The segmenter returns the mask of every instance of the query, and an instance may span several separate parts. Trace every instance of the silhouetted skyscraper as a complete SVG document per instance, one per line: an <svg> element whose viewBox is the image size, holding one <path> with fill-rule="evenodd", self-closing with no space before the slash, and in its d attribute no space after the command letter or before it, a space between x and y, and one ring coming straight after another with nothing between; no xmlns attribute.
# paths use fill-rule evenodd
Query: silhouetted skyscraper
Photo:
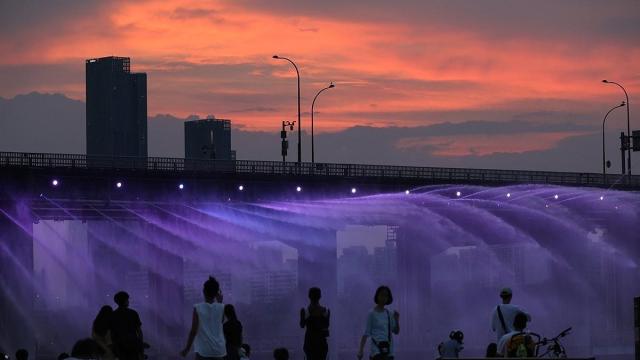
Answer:
<svg viewBox="0 0 640 360"><path fill-rule="evenodd" d="M210 118L206 119L185 121L185 159L204 159L227 160L235 160L235 151L231 151L231 121L221 119Z"/></svg>
<svg viewBox="0 0 640 360"><path fill-rule="evenodd" d="M124 156L147 157L147 80L146 73L130 73L130 59L123 57L105 57L86 60L86 137L87 155Z"/></svg>

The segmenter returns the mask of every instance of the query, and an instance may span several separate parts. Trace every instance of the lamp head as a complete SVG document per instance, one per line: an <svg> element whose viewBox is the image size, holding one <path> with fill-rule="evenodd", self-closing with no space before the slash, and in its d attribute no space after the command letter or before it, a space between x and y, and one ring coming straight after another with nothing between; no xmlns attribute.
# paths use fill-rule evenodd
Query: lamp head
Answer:
<svg viewBox="0 0 640 360"><path fill-rule="evenodd" d="M605 79L601 81L604 83L608 83L608 80Z"/></svg>
<svg viewBox="0 0 640 360"><path fill-rule="evenodd" d="M625 101L622 101L620 105L620 107L622 107L626 106L626 105Z"/></svg>
<svg viewBox="0 0 640 360"><path fill-rule="evenodd" d="M329 86L329 88L333 88L336 86L331 82Z"/></svg>
<svg viewBox="0 0 640 360"><path fill-rule="evenodd" d="M272 58L277 59L279 59L279 56L277 55L273 55Z"/></svg>

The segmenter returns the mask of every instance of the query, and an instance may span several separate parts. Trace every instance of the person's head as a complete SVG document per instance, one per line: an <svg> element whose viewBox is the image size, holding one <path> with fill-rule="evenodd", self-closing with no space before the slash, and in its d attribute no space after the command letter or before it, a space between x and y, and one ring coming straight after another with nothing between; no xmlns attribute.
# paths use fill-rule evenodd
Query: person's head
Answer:
<svg viewBox="0 0 640 360"><path fill-rule="evenodd" d="M19 360L27 360L29 355L28 351L25 349L19 349L15 354L16 359Z"/></svg>
<svg viewBox="0 0 640 360"><path fill-rule="evenodd" d="M515 330L520 331L524 330L526 328L528 320L527 315L522 312L518 312L515 317L513 325Z"/></svg>
<svg viewBox="0 0 640 360"><path fill-rule="evenodd" d="M241 349L243 350L246 357L250 357L251 352L251 348L249 344L244 343L244 344L241 345Z"/></svg>
<svg viewBox="0 0 640 360"><path fill-rule="evenodd" d="M71 356L68 353L64 352L58 355L57 360L63 360L68 358Z"/></svg>
<svg viewBox="0 0 640 360"><path fill-rule="evenodd" d="M500 293L500 296L504 304L508 304L511 302L512 296L512 292L511 288L507 287L506 287L502 289Z"/></svg>
<svg viewBox="0 0 640 360"><path fill-rule="evenodd" d="M374 301L377 305L382 306L388 305L392 304L393 300L392 292L391 291L389 287L384 285L379 287L378 287L375 293L374 297Z"/></svg>
<svg viewBox="0 0 640 360"><path fill-rule="evenodd" d="M313 287L309 289L308 293L308 297L311 303L318 303L321 298L321 289L317 287Z"/></svg>
<svg viewBox="0 0 640 360"><path fill-rule="evenodd" d="M119 306L117 307L126 308L129 306L129 294L124 291L120 291L114 295L114 302Z"/></svg>
<svg viewBox="0 0 640 360"><path fill-rule="evenodd" d="M288 360L289 358L289 353L287 349L285 348L276 348L273 353L274 360Z"/></svg>
<svg viewBox="0 0 640 360"><path fill-rule="evenodd" d="M232 320L237 320L237 317L234 306L230 304L226 304L224 307L224 314L227 319Z"/></svg>
<svg viewBox="0 0 640 360"><path fill-rule="evenodd" d="M109 328L111 322L111 318L113 313L113 308L108 305L104 305L100 310L93 322L93 331L100 335L104 335Z"/></svg>
<svg viewBox="0 0 640 360"><path fill-rule="evenodd" d="M82 339L76 342L72 349L71 356L80 359L99 359L104 355L104 351L102 347L94 340L90 338L85 338L87 339Z"/></svg>
<svg viewBox="0 0 640 360"><path fill-rule="evenodd" d="M486 354L485 357L488 358L498 357L497 356L497 344L495 343L491 343L487 346L486 350Z"/></svg>
<svg viewBox="0 0 640 360"><path fill-rule="evenodd" d="M451 339L461 343L463 342L464 336L463 332L459 330L453 330L455 331L451 331L449 336L450 338Z"/></svg>
<svg viewBox="0 0 640 360"><path fill-rule="evenodd" d="M213 277L209 276L208 280L205 281L203 285L203 293L206 300L213 301L220 291L220 286L217 280Z"/></svg>

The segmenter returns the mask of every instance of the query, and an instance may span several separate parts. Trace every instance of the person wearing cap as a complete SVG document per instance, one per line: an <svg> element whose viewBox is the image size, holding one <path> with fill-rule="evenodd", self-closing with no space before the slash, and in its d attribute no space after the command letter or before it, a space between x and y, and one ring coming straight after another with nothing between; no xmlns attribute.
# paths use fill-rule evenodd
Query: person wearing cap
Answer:
<svg viewBox="0 0 640 360"><path fill-rule="evenodd" d="M502 302L501 304L497 305L493 312L491 323L492 330L496 333L498 343L502 337L506 334L514 331L513 325L515 317L518 313L522 313L526 315L528 321L531 321L531 316L519 306L511 304L512 296L512 292L511 288L506 287L501 290L500 295Z"/></svg>

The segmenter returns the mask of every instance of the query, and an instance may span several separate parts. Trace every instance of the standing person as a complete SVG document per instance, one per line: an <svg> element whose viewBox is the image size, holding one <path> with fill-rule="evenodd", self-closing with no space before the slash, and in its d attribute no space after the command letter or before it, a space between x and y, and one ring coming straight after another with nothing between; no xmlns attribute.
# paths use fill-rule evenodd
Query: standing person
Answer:
<svg viewBox="0 0 640 360"><path fill-rule="evenodd" d="M184 357L188 354L193 344L196 360L223 360L226 355L226 345L223 331L224 311L224 307L218 281L214 277L210 277L203 285L204 302L196 304L194 306L191 328L185 348L180 353Z"/></svg>
<svg viewBox="0 0 640 360"><path fill-rule="evenodd" d="M393 298L390 288L386 286L380 286L376 291L374 297L375 307L368 315L364 334L361 339L357 356L358 360L363 358L363 349L368 337L371 337L370 359L375 360L393 360L395 352L394 345L392 339L392 334L399 334L399 313L394 310L392 315L389 310L384 307L393 303Z"/></svg>
<svg viewBox="0 0 640 360"><path fill-rule="evenodd" d="M111 360L115 358L111 349L112 348L111 329L110 331L113 314L113 310L111 306L106 305L101 308L94 321L92 327L92 338L101 346L104 351L103 359Z"/></svg>
<svg viewBox="0 0 640 360"><path fill-rule="evenodd" d="M531 316L518 306L511 303L512 297L512 290L507 287L501 290L500 295L502 300L502 304L497 305L493 312L491 325L492 329L496 334L497 342L506 334L513 331L513 325L516 314L521 313L525 314L528 320L531 321Z"/></svg>
<svg viewBox="0 0 640 360"><path fill-rule="evenodd" d="M301 308L300 313L300 327L306 329L303 349L307 360L325 360L327 356L328 350L327 338L329 334L330 311L319 303L321 296L321 290L317 287L313 287L309 289L308 296L311 304L306 308Z"/></svg>
<svg viewBox="0 0 640 360"><path fill-rule="evenodd" d="M243 343L242 330L243 332L242 324L237 318L234 306L230 304L226 304L224 307L224 314L227 321L224 322L223 329L226 345L227 360L239 360L240 356L240 349Z"/></svg>
<svg viewBox="0 0 640 360"><path fill-rule="evenodd" d="M142 325L138 313L134 310L129 308L129 294L123 291L114 294L114 300L118 307L113 313L111 317L111 337L113 344L115 354L119 360L141 360L143 357L143 336L141 326Z"/></svg>

